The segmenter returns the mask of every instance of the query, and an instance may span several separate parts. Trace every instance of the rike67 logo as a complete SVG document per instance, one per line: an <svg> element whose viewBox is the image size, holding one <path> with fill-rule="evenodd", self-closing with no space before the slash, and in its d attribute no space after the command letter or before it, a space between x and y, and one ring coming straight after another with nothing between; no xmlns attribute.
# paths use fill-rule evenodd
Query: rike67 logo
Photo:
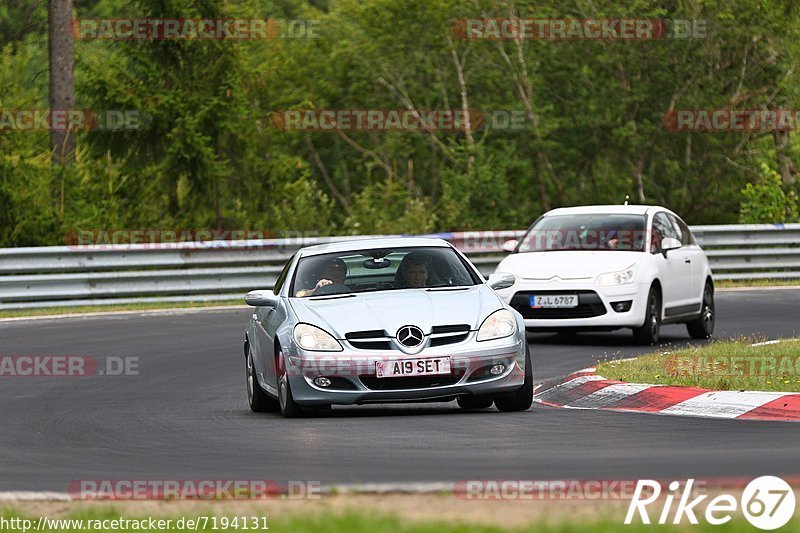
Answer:
<svg viewBox="0 0 800 533"><path fill-rule="evenodd" d="M685 517L691 524L698 524L698 515L702 516L708 524L719 525L729 522L739 508L751 525L763 530L772 530L782 527L792 518L795 508L795 496L791 486L781 478L770 476L762 476L750 482L742 492L740 500L729 494L720 494L706 502L708 495L702 494L692 499L694 480L689 478L683 487L678 481L671 482L668 487L669 492L662 498L661 484L653 480L638 480L624 523L632 524L637 513L642 523L651 524L650 512L655 511L653 518L659 524L680 524Z"/></svg>

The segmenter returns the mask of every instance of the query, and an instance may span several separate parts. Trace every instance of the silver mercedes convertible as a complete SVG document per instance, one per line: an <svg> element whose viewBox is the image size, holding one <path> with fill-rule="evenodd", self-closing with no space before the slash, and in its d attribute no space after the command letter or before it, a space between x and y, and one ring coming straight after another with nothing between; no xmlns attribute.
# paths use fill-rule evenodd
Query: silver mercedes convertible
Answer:
<svg viewBox="0 0 800 533"><path fill-rule="evenodd" d="M463 409L480 409L495 406L501 411L526 411L532 404L533 374L522 316L494 293L515 283L513 274L494 273L486 281L474 265L446 240L427 238L385 238L339 242L302 248L286 263L273 288L249 291L245 301L255 309L245 333L244 349L248 401L253 412L278 411L289 418L329 409L333 405L456 400Z"/></svg>

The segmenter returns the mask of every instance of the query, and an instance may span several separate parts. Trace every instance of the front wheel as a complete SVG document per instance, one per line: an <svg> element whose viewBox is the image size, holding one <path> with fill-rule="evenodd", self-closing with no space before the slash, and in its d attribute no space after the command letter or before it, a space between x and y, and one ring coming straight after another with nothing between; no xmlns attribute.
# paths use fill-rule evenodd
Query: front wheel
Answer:
<svg viewBox="0 0 800 533"><path fill-rule="evenodd" d="M661 321L661 302L658 291L654 287L650 289L647 302L647 307L644 324L641 327L633 329L633 333L636 340L641 343L647 345L654 345L659 341Z"/></svg>
<svg viewBox="0 0 800 533"><path fill-rule="evenodd" d="M532 404L533 392L533 376L531 358L529 348L526 348L525 371L525 376L523 385L512 395L503 397L496 397L494 400L495 405L500 412L507 412L524 411L530 408Z"/></svg>
<svg viewBox="0 0 800 533"><path fill-rule="evenodd" d="M689 335L694 339L708 339L713 334L715 322L714 290L711 284L707 282L704 291L702 307L700 316L686 324Z"/></svg>
<svg viewBox="0 0 800 533"><path fill-rule="evenodd" d="M251 348L248 343L247 349L246 362L246 379L248 402L250 407L253 412L276 412L279 408L278 402L266 394L261 387L258 382L254 365Z"/></svg>
<svg viewBox="0 0 800 533"><path fill-rule="evenodd" d="M281 412L285 418L297 418L304 414L302 408L294 401L283 352L279 349L277 360L278 378L278 392L280 408Z"/></svg>

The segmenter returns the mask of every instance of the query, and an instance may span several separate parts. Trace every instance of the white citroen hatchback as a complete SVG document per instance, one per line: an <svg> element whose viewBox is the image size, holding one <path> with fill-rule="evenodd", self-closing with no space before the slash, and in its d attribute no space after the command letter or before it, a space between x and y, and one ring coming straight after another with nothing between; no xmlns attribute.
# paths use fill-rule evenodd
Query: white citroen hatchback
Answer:
<svg viewBox="0 0 800 533"><path fill-rule="evenodd" d="M715 319L713 278L707 259L685 222L670 210L658 206L618 205L602 205L554 209L541 216L529 229L521 241L507 241L502 247L511 253L497 266L497 272L513 273L518 279L513 286L497 292L523 315L526 329L562 331L632 329L639 342L650 344L658 342L661 324L685 323L692 338L709 338L713 332Z"/></svg>

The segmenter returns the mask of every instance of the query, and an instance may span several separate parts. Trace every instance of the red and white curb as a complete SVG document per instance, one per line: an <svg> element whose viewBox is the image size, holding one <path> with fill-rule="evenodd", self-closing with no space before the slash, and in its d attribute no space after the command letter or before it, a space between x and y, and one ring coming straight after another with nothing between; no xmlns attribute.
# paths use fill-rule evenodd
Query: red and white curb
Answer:
<svg viewBox="0 0 800 533"><path fill-rule="evenodd" d="M534 401L541 404L557 407L577 409L598 409L631 412L645 412L658 414L715 418L763 420L800 421L800 393L763 392L751 391L716 391L694 387L626 383L607 379L596 374L596 368L588 368L569 375L556 385L535 395Z"/></svg>

